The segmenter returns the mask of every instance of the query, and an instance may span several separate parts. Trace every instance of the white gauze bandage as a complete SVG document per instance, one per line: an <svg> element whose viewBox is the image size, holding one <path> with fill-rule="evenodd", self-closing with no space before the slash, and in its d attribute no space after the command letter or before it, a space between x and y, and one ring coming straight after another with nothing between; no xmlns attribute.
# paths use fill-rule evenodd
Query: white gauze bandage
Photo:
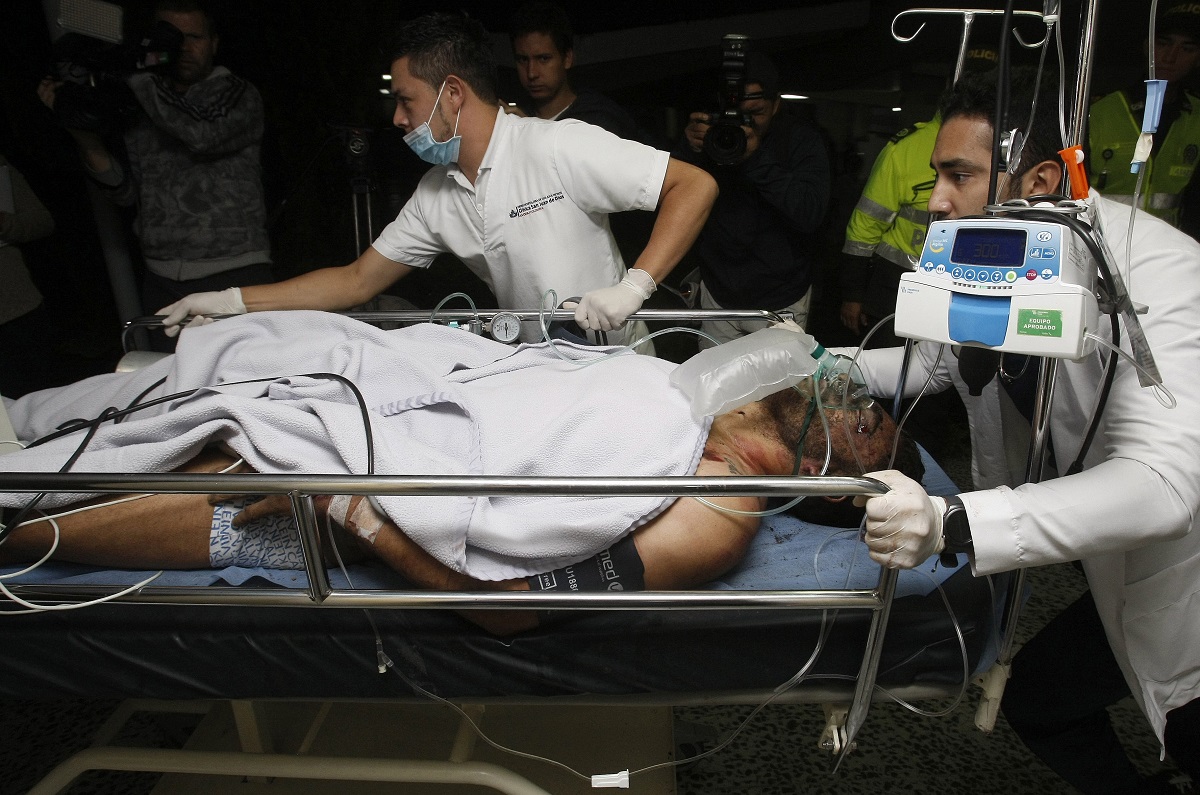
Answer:
<svg viewBox="0 0 1200 795"><path fill-rule="evenodd" d="M328 512L330 518L344 528L353 532L370 543L374 543L382 526L387 520L386 516L376 509L370 498L361 498L351 513L350 508L353 498L349 495L335 495L330 502Z"/></svg>

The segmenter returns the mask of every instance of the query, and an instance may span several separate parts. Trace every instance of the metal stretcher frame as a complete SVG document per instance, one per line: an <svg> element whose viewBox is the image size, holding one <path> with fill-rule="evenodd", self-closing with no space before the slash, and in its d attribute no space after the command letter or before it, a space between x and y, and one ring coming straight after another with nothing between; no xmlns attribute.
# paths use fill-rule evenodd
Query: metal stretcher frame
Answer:
<svg viewBox="0 0 1200 795"><path fill-rule="evenodd" d="M878 495L889 490L882 482L866 477L552 477L344 475L194 474L13 473L0 471L0 492L27 493L47 492L96 493L288 494L298 524L308 588L145 586L119 599L123 603L226 606L276 606L322 608L459 609L484 610L732 610L743 609L868 610L872 612L863 655L841 726L830 723L821 746L836 752L835 771L853 748L873 699L883 645L899 571L883 568L876 586L868 589L788 591L679 591L605 592L561 594L523 591L454 592L335 589L322 562L314 495L439 496L563 495L586 496L755 496L766 497ZM86 769L196 771L194 758L175 756L191 752L133 755L119 748L113 757L96 748L63 765L74 773L57 772L33 793L51 793L50 780L68 782ZM77 604L118 593L123 586L69 586L38 584L8 586L18 597L47 604ZM652 321L692 321L706 319L780 321L787 313L716 310L641 310L630 318ZM228 754L218 754L204 770L247 770L246 775L288 775L281 760L263 759L234 766ZM346 314L371 323L429 322L431 313L422 309ZM445 782L487 780L500 791L519 793L541 792L484 771L449 775ZM444 310L437 313L438 320L486 323L500 310ZM948 696L945 688L917 686L915 697ZM843 690L822 687L820 699L844 701ZM158 323L156 317L131 320L125 331ZM571 320L573 312L558 310L545 316L556 321ZM538 320L539 311L512 312L523 320ZM1001 626L1001 641L1011 636L1011 621ZM310 757L300 768L308 778L314 771Z"/></svg>

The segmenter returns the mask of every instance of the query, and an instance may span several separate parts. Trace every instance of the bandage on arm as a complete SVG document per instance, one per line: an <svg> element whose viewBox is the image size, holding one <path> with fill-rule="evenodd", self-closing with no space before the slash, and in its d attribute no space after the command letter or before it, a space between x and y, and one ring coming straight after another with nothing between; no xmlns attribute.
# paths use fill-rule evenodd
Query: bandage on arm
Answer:
<svg viewBox="0 0 1200 795"><path fill-rule="evenodd" d="M331 520L373 545L381 529L389 519L376 506L371 498L346 495L335 495L329 502L328 516Z"/></svg>

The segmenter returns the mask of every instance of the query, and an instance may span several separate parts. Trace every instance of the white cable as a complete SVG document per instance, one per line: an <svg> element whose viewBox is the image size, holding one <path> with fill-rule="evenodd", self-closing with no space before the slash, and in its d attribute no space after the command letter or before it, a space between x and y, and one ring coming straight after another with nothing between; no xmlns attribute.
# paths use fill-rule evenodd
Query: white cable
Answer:
<svg viewBox="0 0 1200 795"><path fill-rule="evenodd" d="M80 609L90 607L121 598L142 588L161 576L165 572L161 570L146 579L119 592L84 603L52 605L38 605L21 599L11 592L4 584L0 581L0 591L11 600L29 608L29 610L0 610L0 615L15 615L42 612L64 611Z"/></svg>
<svg viewBox="0 0 1200 795"><path fill-rule="evenodd" d="M50 521L85 512L98 509L139 500L152 496L151 494L138 494L101 503L88 505L54 514L26 520L13 529L24 527L46 521Z"/></svg>
<svg viewBox="0 0 1200 795"><path fill-rule="evenodd" d="M522 751L500 744L488 736L469 714L458 705L425 689L405 675L383 649L382 638L369 611L363 609L374 632L380 673L391 670L407 685L419 694L456 712L469 724L478 738L500 752L553 766L590 783L592 778L557 760ZM812 652L801 668L786 681L775 688L770 695L750 712L726 739L713 748L693 756L652 765L628 772L630 777L662 768L673 767L694 762L723 750L745 729L756 715L771 703L807 678L809 670L819 657L832 626L829 622L829 610L822 610L822 619L816 643Z"/></svg>
<svg viewBox="0 0 1200 795"><path fill-rule="evenodd" d="M52 526L55 530L54 539L49 549L42 558L35 563L31 564L25 569L4 575L0 575L0 580L16 578L35 570L49 560L59 545L60 535L58 525L52 521Z"/></svg>
<svg viewBox="0 0 1200 795"><path fill-rule="evenodd" d="M866 334L860 342L856 352L851 359L850 373L854 372L858 365L858 360L871 338L888 322L893 320L895 316L894 312L879 320ZM849 393L848 388L843 396L843 420L847 434L850 434L849 419L845 412L847 405ZM858 454L857 446L851 443L851 449L860 473L865 475L865 469ZM895 448L889 460L889 466L894 459L896 452Z"/></svg>
<svg viewBox="0 0 1200 795"><path fill-rule="evenodd" d="M857 532L861 536L865 531L864 523L866 519L865 514L859 524L859 528L842 529L830 534L818 545L813 555L813 564L814 578L819 590L829 590L832 589L821 582L819 560L826 547L840 535L853 533ZM838 590L848 590L853 573L858 551L861 545L856 543L852 548L850 563L847 567L846 575Z"/></svg>
<svg viewBox="0 0 1200 795"><path fill-rule="evenodd" d="M0 610L0 615L17 615L41 612L62 611L79 609L96 605L117 599L136 591L153 581L163 574L161 570L150 577L119 592L83 603L54 605L39 605L22 599L10 591L2 580L26 573L45 563L57 548L59 543L61 532L57 523L52 519L51 524L54 529L55 537L50 549L42 559L32 566L21 572L0 577L0 590L8 599L29 609L25 610Z"/></svg>
<svg viewBox="0 0 1200 795"><path fill-rule="evenodd" d="M917 404L922 399L930 385L937 368L940 364L945 351L945 344L939 344L938 353L923 385L919 392L908 409L897 424L897 431L896 438L891 456L891 461L895 459L900 441L900 433Z"/></svg>
<svg viewBox="0 0 1200 795"><path fill-rule="evenodd" d="M379 656L381 668L391 669L411 688L419 694L433 701L449 707L467 721L479 738L496 750L523 758L542 762L559 768L585 781L591 782L591 776L586 775L559 761L505 746L491 739L478 725L473 718L458 705L425 689L405 675L382 649L382 645L377 633L377 652Z"/></svg>
<svg viewBox="0 0 1200 795"><path fill-rule="evenodd" d="M13 445L23 449L27 448L27 444L18 440L9 440L0 440L0 445Z"/></svg>

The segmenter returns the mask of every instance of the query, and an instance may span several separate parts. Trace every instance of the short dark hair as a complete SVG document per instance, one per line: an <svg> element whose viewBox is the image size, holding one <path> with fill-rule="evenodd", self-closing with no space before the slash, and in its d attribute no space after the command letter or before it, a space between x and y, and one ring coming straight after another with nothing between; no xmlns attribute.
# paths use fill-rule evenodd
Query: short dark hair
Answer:
<svg viewBox="0 0 1200 795"><path fill-rule="evenodd" d="M541 33L550 37L559 53L564 55L573 49L574 33L569 17L562 7L546 0L534 0L519 7L509 20L509 34L510 42L515 44L517 38L532 33Z"/></svg>
<svg viewBox="0 0 1200 795"><path fill-rule="evenodd" d="M184 14L197 13L204 17L209 36L214 37L218 35L216 20L207 4L196 0L157 0L152 10L152 18L156 17L161 13L179 13Z"/></svg>
<svg viewBox="0 0 1200 795"><path fill-rule="evenodd" d="M1037 71L1030 67L1019 67L1009 70L1009 99L1006 117L1000 126L1003 133L1018 128L1025 137L1020 159L1015 175L1020 176L1038 163L1048 160L1060 162L1058 153L1063 147L1059 126L1054 88L1056 76L1048 71L1042 75L1042 89L1037 91ZM948 90L942 99L940 112L943 124L958 116L983 119L995 128L999 73L996 69L980 73L964 73L956 84ZM1037 106L1031 119L1030 113L1035 93L1037 97Z"/></svg>
<svg viewBox="0 0 1200 795"><path fill-rule="evenodd" d="M462 79L480 99L489 104L497 103L497 68L492 44L483 25L465 14L432 13L420 17L404 25L396 36L391 51L390 63L408 56L410 73L437 90L451 73Z"/></svg>

